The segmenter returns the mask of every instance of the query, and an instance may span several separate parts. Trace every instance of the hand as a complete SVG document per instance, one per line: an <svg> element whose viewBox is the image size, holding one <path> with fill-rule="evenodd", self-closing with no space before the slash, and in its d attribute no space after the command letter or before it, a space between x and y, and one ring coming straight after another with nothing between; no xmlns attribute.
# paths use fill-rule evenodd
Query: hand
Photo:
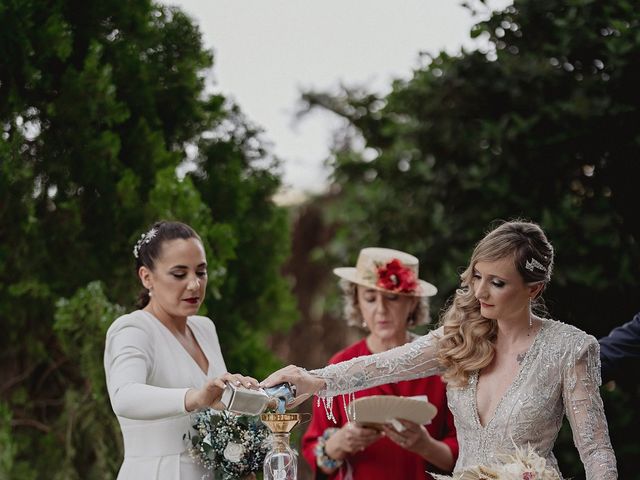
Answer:
<svg viewBox="0 0 640 480"><path fill-rule="evenodd" d="M185 397L185 407L188 412L207 407L212 407L219 410L223 410L224 406L220 402L221 397L227 383L233 383L237 385L242 385L247 388L256 389L260 388L256 379L238 374L225 373L221 376L207 381L201 389L189 389Z"/></svg>
<svg viewBox="0 0 640 480"><path fill-rule="evenodd" d="M325 381L310 374L305 370L294 365L290 365L273 373L260 383L260 386L267 388L281 383L288 382L296 388L296 396L295 400L287 405L288 409L298 405L315 393L325 387Z"/></svg>
<svg viewBox="0 0 640 480"><path fill-rule="evenodd" d="M407 420L398 419L397 422L402 425L402 431L400 432L390 424L384 425L384 432L386 436L403 448L420 455L426 450L429 443L433 441L433 439L424 426L415 423Z"/></svg>
<svg viewBox="0 0 640 480"><path fill-rule="evenodd" d="M360 426L354 423L348 423L328 438L325 445L325 450L328 456L334 459L339 460L363 450L382 436L382 433L374 429Z"/></svg>

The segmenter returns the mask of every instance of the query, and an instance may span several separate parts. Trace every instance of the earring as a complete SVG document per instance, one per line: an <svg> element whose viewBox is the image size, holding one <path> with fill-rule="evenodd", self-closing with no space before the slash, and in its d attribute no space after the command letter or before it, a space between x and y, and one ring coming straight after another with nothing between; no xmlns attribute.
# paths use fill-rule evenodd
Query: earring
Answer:
<svg viewBox="0 0 640 480"><path fill-rule="evenodd" d="M151 297L153 296L153 291L151 289L147 289L149 290L148 292L148 296Z"/></svg>
<svg viewBox="0 0 640 480"><path fill-rule="evenodd" d="M529 320L529 328L533 327L532 326L532 310L532 299L530 296L529 301L529 313L530 311Z"/></svg>
<svg viewBox="0 0 640 480"><path fill-rule="evenodd" d="M366 323L363 319L362 324L362 328L366 330L368 330L368 328Z"/></svg>

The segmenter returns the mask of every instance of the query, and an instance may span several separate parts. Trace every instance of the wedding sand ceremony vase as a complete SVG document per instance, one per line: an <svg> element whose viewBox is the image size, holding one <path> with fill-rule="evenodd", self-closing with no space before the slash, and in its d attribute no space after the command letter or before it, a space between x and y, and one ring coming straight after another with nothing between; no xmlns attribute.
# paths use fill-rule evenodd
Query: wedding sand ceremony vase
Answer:
<svg viewBox="0 0 640 480"><path fill-rule="evenodd" d="M260 420L269 428L272 433L272 441L271 448L264 461L264 480L297 480L297 455L290 446L290 433L293 429L301 420L302 414L296 413L263 413Z"/></svg>

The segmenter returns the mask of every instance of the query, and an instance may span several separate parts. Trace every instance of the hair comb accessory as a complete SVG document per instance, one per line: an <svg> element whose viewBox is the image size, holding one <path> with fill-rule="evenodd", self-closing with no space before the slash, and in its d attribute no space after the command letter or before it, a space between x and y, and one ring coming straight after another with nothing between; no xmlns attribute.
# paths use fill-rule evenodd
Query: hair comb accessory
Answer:
<svg viewBox="0 0 640 480"><path fill-rule="evenodd" d="M547 271L546 267L545 267L539 262L536 259L532 258L531 259L526 261L525 266L526 269L532 272L536 268L546 273Z"/></svg>
<svg viewBox="0 0 640 480"><path fill-rule="evenodd" d="M141 234L141 236L134 247L133 252L135 259L139 258L140 247L141 248L143 244L147 244L156 236L158 232L158 228L151 228L148 232Z"/></svg>

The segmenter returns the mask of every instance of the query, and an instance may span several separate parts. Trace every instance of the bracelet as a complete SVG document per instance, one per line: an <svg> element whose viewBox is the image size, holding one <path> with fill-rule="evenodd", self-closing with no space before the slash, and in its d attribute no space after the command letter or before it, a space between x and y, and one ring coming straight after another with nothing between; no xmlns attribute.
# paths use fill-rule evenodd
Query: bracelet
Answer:
<svg viewBox="0 0 640 480"><path fill-rule="evenodd" d="M332 459L326 452L326 442L330 436L339 430L338 428L327 428L319 438L314 448L314 453L316 457L316 462L318 466L329 470L334 470L342 466L343 460Z"/></svg>

